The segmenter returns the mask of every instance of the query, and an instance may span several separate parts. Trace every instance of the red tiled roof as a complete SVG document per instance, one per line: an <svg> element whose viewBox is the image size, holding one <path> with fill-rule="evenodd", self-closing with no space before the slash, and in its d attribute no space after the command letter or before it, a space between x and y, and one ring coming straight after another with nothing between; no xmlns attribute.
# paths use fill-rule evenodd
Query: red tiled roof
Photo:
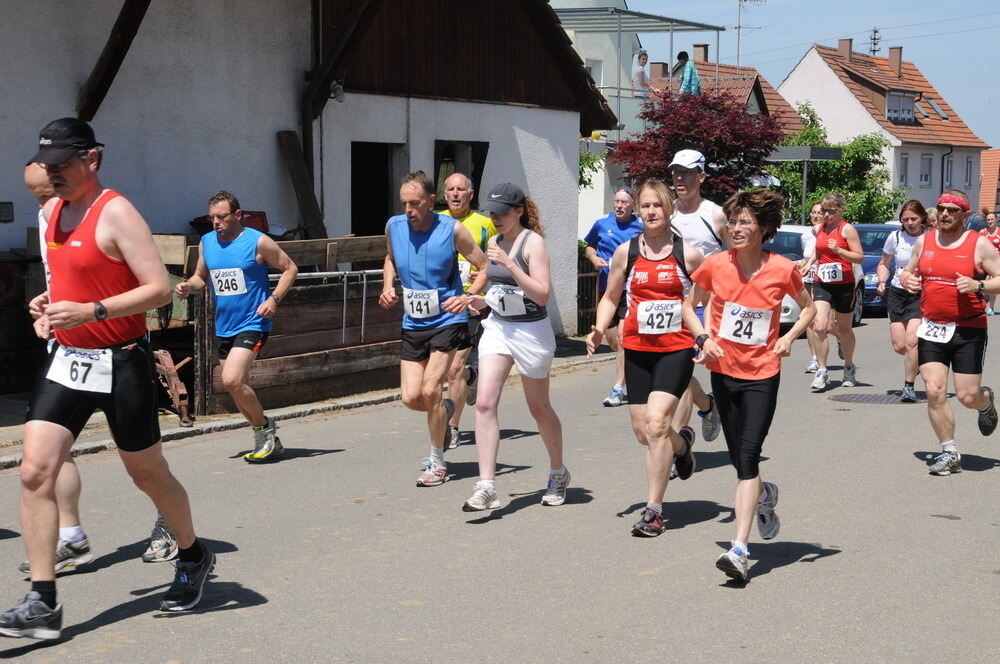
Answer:
<svg viewBox="0 0 1000 664"><path fill-rule="evenodd" d="M762 111L769 115L780 115L780 122L787 135L804 129L801 120L795 110L765 78L754 67L738 67L734 65L720 63L718 67L719 79L718 91L731 94L742 103L748 103L756 86L758 86L765 106ZM707 93L716 90L716 66L715 62L695 61L695 65L700 79L702 91ZM658 91L665 91L667 87L667 79L650 80L650 87ZM678 90L680 81L679 70L674 71L673 88Z"/></svg>
<svg viewBox="0 0 1000 664"><path fill-rule="evenodd" d="M882 127L902 142L969 147L990 147L979 139L929 82L914 64L906 61L902 61L902 76L897 75L890 65L887 57L874 56L852 52L849 61L836 48L814 45L816 51L850 91ZM915 110L916 124L899 124L889 121L863 90L863 85L855 79L860 77L876 88L919 92L918 101L928 114ZM947 120L942 119L928 104L928 99L932 99L948 116Z"/></svg>
<svg viewBox="0 0 1000 664"><path fill-rule="evenodd" d="M1000 182L1000 149L996 150L986 150L981 153L981 173L979 203L978 209L986 208L994 211L997 207L998 180Z"/></svg>

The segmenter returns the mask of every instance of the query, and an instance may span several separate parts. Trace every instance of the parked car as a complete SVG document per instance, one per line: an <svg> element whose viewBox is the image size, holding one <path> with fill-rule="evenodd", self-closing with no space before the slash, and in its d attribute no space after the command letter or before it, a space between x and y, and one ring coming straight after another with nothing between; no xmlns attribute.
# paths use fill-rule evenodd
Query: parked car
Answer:
<svg viewBox="0 0 1000 664"><path fill-rule="evenodd" d="M764 248L778 253L796 261L803 258L801 244L803 234L812 232L812 226L786 223L782 225L776 236L772 240L765 244ZM858 326L861 321L864 309L863 299L865 291L865 273L861 265L854 264L853 269L856 290L855 307L853 315L853 326ZM793 299L787 296L783 300L782 307L781 324L792 323L797 319L800 309Z"/></svg>
<svg viewBox="0 0 1000 664"><path fill-rule="evenodd" d="M877 267L882 257L882 251L886 240L890 234L899 231L901 226L886 224L858 224L854 226L858 232L864 253L864 259L862 265L865 277L865 292L863 300L863 305L866 310L884 316L887 308L886 297L877 293L878 278L877 273ZM894 274L895 268L894 262L890 260L889 275Z"/></svg>

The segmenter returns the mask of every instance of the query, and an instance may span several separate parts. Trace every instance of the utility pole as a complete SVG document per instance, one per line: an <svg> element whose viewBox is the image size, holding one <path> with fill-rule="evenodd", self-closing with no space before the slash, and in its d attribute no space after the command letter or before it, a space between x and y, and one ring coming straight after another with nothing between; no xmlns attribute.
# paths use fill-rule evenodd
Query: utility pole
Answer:
<svg viewBox="0 0 1000 664"><path fill-rule="evenodd" d="M740 67L741 35L743 27L742 24L742 10L745 3L755 4L757 5L764 4L767 0L738 0L738 21L736 26L737 38L737 45L736 66Z"/></svg>
<svg viewBox="0 0 1000 664"><path fill-rule="evenodd" d="M878 54L880 50L880 32L878 28L874 27L871 32L869 40L869 54L874 56Z"/></svg>

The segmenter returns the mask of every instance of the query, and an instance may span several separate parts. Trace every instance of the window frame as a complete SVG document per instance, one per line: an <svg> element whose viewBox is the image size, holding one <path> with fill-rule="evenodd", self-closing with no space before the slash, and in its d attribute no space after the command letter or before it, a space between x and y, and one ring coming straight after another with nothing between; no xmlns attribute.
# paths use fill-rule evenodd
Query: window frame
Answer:
<svg viewBox="0 0 1000 664"><path fill-rule="evenodd" d="M933 187L933 154L921 154L920 161L920 169L918 182L920 187ZM923 166L926 162L928 165L927 171L925 175Z"/></svg>

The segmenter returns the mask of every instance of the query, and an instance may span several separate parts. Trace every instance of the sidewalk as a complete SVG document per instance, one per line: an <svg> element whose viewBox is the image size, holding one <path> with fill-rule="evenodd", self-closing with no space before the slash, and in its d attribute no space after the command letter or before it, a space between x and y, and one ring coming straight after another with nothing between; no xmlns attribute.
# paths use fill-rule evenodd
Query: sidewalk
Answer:
<svg viewBox="0 0 1000 664"><path fill-rule="evenodd" d="M22 458L23 418L30 394L23 393L0 396L0 438L0 470L18 466ZM328 412L357 408L394 401L400 398L398 389L362 393L345 397L269 410L268 415L279 421ZM198 417L193 427L179 427L175 413L160 414L161 440L165 442L249 426L247 422L240 414L213 415ZM553 374L591 363L602 362L613 358L613 354L605 344L591 360L587 358L584 337L566 337L557 339L556 356L553 365ZM72 447L72 455L89 454L115 448L103 412L97 411Z"/></svg>

